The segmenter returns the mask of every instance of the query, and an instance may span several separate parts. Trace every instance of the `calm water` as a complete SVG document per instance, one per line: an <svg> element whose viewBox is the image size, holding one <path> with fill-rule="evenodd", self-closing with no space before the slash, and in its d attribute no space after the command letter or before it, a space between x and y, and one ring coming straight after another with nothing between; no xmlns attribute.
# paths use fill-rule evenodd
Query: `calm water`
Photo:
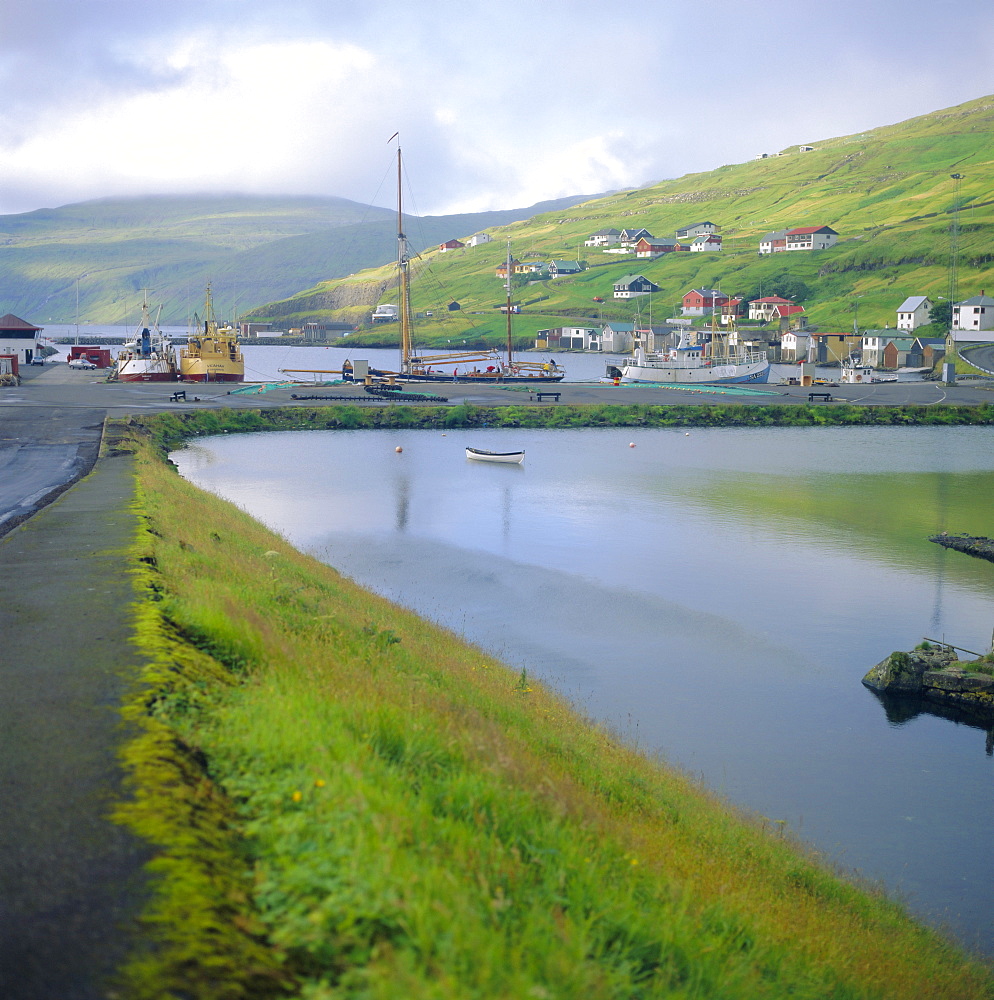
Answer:
<svg viewBox="0 0 994 1000"><path fill-rule="evenodd" d="M989 733L961 721L890 710L858 682L868 668L894 650L910 648L926 635L985 652L994 626L994 566L929 544L924 536L938 530L994 534L989 498L994 496L994 432L988 429L914 429L655 431L306 432L203 439L172 456L185 477L233 501L292 541L363 584L422 613L555 686L628 739L695 774L734 803L788 826L842 867L878 881L932 922L949 928L964 942L994 956L994 768ZM527 450L524 467L467 462L463 447Z"/></svg>

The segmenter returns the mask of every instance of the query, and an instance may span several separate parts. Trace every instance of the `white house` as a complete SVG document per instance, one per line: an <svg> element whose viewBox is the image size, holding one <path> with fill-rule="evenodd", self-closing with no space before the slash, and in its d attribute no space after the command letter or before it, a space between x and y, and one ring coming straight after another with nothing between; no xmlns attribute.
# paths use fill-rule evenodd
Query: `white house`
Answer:
<svg viewBox="0 0 994 1000"><path fill-rule="evenodd" d="M979 295L955 304L952 311L952 331L985 331L994 330L994 298L987 297L982 289Z"/></svg>
<svg viewBox="0 0 994 1000"><path fill-rule="evenodd" d="M618 242L623 246L627 246L634 247L640 239L644 238L650 240L654 239L653 235L647 230L643 228L637 229L626 229L621 231Z"/></svg>
<svg viewBox="0 0 994 1000"><path fill-rule="evenodd" d="M642 275L630 274L624 276L615 283L613 295L615 299L629 299L643 295L658 292L660 287Z"/></svg>
<svg viewBox="0 0 994 1000"><path fill-rule="evenodd" d="M759 254L768 254L785 251L786 237L786 230L776 230L767 234L760 239L759 250Z"/></svg>
<svg viewBox="0 0 994 1000"><path fill-rule="evenodd" d="M807 359L810 341L810 337L807 333L796 331L786 331L781 336L781 357L784 362L801 362Z"/></svg>
<svg viewBox="0 0 994 1000"><path fill-rule="evenodd" d="M676 229L675 236L677 240L686 239L703 235L709 235L717 232L717 226L713 223L709 221L705 221Z"/></svg>
<svg viewBox="0 0 994 1000"><path fill-rule="evenodd" d="M600 339L600 350L608 353L624 353L631 350L634 342L634 323L607 323L602 327Z"/></svg>
<svg viewBox="0 0 994 1000"><path fill-rule="evenodd" d="M40 354L36 341L37 335L43 330L9 313L0 318L0 355L12 356L16 357L18 366L29 364L36 353Z"/></svg>
<svg viewBox="0 0 994 1000"><path fill-rule="evenodd" d="M690 252L722 251L722 236L715 234L703 234L697 236L690 245Z"/></svg>
<svg viewBox="0 0 994 1000"><path fill-rule="evenodd" d="M787 230L785 236L785 247L786 251L805 250L814 250L825 249L834 245L838 238L838 233L827 226L813 226L796 228Z"/></svg>
<svg viewBox="0 0 994 1000"><path fill-rule="evenodd" d="M886 329L884 330L864 330L860 347L862 363L871 367L878 368L883 366L884 358L884 351L888 343L900 336L900 332L895 329Z"/></svg>
<svg viewBox="0 0 994 1000"><path fill-rule="evenodd" d="M621 234L619 230L611 228L607 228L590 235L584 242L584 246L608 246L619 241Z"/></svg>
<svg viewBox="0 0 994 1000"><path fill-rule="evenodd" d="M372 314L372 323L397 321L399 317L399 306L395 304L380 304Z"/></svg>
<svg viewBox="0 0 994 1000"><path fill-rule="evenodd" d="M927 296L910 296L897 308L897 329L912 331L918 327L930 323L929 314L933 304Z"/></svg>
<svg viewBox="0 0 994 1000"><path fill-rule="evenodd" d="M492 237L486 233L479 233L470 237L467 241L468 246L473 247L491 242L492 242Z"/></svg>

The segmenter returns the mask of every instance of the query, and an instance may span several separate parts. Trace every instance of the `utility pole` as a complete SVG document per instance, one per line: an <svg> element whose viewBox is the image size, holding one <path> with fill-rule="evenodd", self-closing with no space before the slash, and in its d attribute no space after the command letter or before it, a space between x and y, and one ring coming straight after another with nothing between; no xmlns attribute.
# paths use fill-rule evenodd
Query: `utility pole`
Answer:
<svg viewBox="0 0 994 1000"><path fill-rule="evenodd" d="M953 315L958 296L958 267L959 231L960 188L963 175L955 172L951 177L955 183L955 196L953 208L953 218L950 230L950 247L948 297L950 304L950 328L947 336L946 351L948 356L954 348L955 340L952 335Z"/></svg>

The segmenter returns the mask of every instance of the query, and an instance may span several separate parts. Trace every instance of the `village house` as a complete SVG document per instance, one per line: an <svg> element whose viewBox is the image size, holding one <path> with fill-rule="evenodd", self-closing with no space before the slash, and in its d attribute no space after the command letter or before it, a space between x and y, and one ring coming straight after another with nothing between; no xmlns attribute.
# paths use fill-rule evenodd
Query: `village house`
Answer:
<svg viewBox="0 0 994 1000"><path fill-rule="evenodd" d="M915 341L912 351L909 355L907 363L910 368L933 368L945 356L946 350L945 338L941 337L935 338L927 338L917 337Z"/></svg>
<svg viewBox="0 0 994 1000"><path fill-rule="evenodd" d="M549 329L537 331L535 348L543 350L600 350L600 329L591 327L557 327Z"/></svg>
<svg viewBox="0 0 994 1000"><path fill-rule="evenodd" d="M513 271L516 274L537 274L542 272L545 266L543 261L532 261L530 262L520 262L514 264Z"/></svg>
<svg viewBox="0 0 994 1000"><path fill-rule="evenodd" d="M624 276L614 283L614 291L613 295L615 299L630 299L643 295L658 292L661 287L642 275L638 274L630 274Z"/></svg>
<svg viewBox="0 0 994 1000"><path fill-rule="evenodd" d="M439 245L439 252L444 253L452 250L464 248L465 244L456 239L451 239Z"/></svg>
<svg viewBox="0 0 994 1000"><path fill-rule="evenodd" d="M473 247L492 242L492 237L486 233L479 233L470 237L467 243L468 246Z"/></svg>
<svg viewBox="0 0 994 1000"><path fill-rule="evenodd" d="M680 245L674 240L654 238L650 239L644 237L639 239L635 246L636 257L653 259L667 253L676 251L681 249Z"/></svg>
<svg viewBox="0 0 994 1000"><path fill-rule="evenodd" d="M575 261L551 261L548 265L549 278L555 279L560 277L574 275L580 273L582 269L581 265Z"/></svg>
<svg viewBox="0 0 994 1000"><path fill-rule="evenodd" d="M715 308L719 308L731 298L718 290L710 289L692 289L683 296L681 312L685 316L702 316L711 315Z"/></svg>
<svg viewBox="0 0 994 1000"><path fill-rule="evenodd" d="M806 360L809 352L810 337L809 333L798 331L785 331L781 338L781 361L788 363L802 362Z"/></svg>
<svg viewBox="0 0 994 1000"><path fill-rule="evenodd" d="M897 309L897 329L911 331L930 322L929 315L934 303L926 296L912 296L905 299L903 303Z"/></svg>
<svg viewBox="0 0 994 1000"><path fill-rule="evenodd" d="M690 252L722 251L722 236L713 234L704 234L696 237L690 245Z"/></svg>
<svg viewBox="0 0 994 1000"><path fill-rule="evenodd" d="M584 242L584 246L598 246L602 247L609 246L618 242L621 236L621 232L616 229L609 228L600 230L595 233L590 235Z"/></svg>
<svg viewBox="0 0 994 1000"><path fill-rule="evenodd" d="M794 301L778 296L773 295L751 300L748 307L748 318L755 321L770 322L780 317L779 307L794 306Z"/></svg>
<svg viewBox="0 0 994 1000"><path fill-rule="evenodd" d="M861 357L863 364L876 368L883 367L884 348L889 341L900 335L900 331L888 328L883 330L875 329L867 329L862 332L861 349Z"/></svg>
<svg viewBox="0 0 994 1000"><path fill-rule="evenodd" d="M496 266L496 277L506 280L508 276L508 262L505 260ZM510 261L511 274L515 273L515 269L521 265L521 262L512 258Z"/></svg>
<svg viewBox="0 0 994 1000"><path fill-rule="evenodd" d="M952 329L963 331L983 331L994 330L994 298L986 296L982 288L981 294L954 304L952 312Z"/></svg>
<svg viewBox="0 0 994 1000"><path fill-rule="evenodd" d="M838 238L838 233L827 226L819 227L804 227L787 230L785 238L785 247L786 251L826 249L834 245Z"/></svg>
<svg viewBox="0 0 994 1000"><path fill-rule="evenodd" d="M626 229L621 231L618 241L622 247L635 247L639 239L645 238L651 240L655 238L647 229L641 228L639 229Z"/></svg>
<svg viewBox="0 0 994 1000"><path fill-rule="evenodd" d="M676 240L687 239L703 235L716 234L718 226L710 221L705 221L678 228L675 233Z"/></svg>
<svg viewBox="0 0 994 1000"><path fill-rule="evenodd" d="M600 343L602 352L622 354L631 351L634 343L634 335L635 327L633 323L613 323L604 324L601 330Z"/></svg>
<svg viewBox="0 0 994 1000"><path fill-rule="evenodd" d="M741 297L733 297L720 304L720 315L722 323L726 324L741 317L745 307L745 303Z"/></svg>
<svg viewBox="0 0 994 1000"><path fill-rule="evenodd" d="M784 251L786 246L786 230L776 230L767 234L760 239L759 248L759 254L770 254Z"/></svg>
<svg viewBox="0 0 994 1000"><path fill-rule="evenodd" d="M0 357L8 359L4 368L9 368L9 373L16 375L20 365L30 364L38 349L36 342L37 336L43 328L35 326L9 313L0 318Z"/></svg>
<svg viewBox="0 0 994 1000"><path fill-rule="evenodd" d="M914 351L915 337L893 337L888 340L884 347L881 368L892 370L909 366L909 359Z"/></svg>

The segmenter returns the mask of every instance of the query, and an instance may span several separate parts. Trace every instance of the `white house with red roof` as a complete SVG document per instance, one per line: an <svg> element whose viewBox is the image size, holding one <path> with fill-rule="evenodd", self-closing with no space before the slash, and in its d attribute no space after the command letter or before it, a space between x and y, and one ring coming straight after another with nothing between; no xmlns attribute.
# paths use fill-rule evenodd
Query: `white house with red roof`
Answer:
<svg viewBox="0 0 994 1000"><path fill-rule="evenodd" d="M780 316L780 307L795 306L794 301L773 295L749 301L748 319L769 322Z"/></svg>
<svg viewBox="0 0 994 1000"><path fill-rule="evenodd" d="M37 352L40 356L36 336L43 330L9 313L0 318L0 356L16 359L11 367L15 375L19 366L29 364Z"/></svg>
<svg viewBox="0 0 994 1000"><path fill-rule="evenodd" d="M837 242L838 233L828 226L803 227L787 230L785 236L785 251L806 250L816 250L829 248Z"/></svg>

